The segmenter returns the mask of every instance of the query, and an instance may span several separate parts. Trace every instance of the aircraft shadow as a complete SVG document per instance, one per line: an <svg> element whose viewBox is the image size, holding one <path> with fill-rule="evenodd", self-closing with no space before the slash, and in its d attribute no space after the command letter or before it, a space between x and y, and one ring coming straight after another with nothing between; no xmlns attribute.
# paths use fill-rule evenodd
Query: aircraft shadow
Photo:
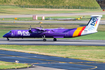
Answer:
<svg viewBox="0 0 105 70"><path fill-rule="evenodd" d="M47 41L43 41L43 38L42 40L40 39L34 40L36 39L28 40L29 39L25 40L26 39L18 40L19 39L15 40L10 39L9 42L84 42L81 40L62 40L64 39L55 41L47 39Z"/></svg>

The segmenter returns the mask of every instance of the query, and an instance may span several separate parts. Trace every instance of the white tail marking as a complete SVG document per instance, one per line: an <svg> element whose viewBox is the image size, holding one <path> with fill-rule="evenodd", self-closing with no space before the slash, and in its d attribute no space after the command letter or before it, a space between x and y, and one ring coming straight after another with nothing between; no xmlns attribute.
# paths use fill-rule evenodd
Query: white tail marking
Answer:
<svg viewBox="0 0 105 70"><path fill-rule="evenodd" d="M82 35L90 34L93 33L97 32L97 29L102 16L103 15L92 15L90 21L89 20L88 24L82 33Z"/></svg>

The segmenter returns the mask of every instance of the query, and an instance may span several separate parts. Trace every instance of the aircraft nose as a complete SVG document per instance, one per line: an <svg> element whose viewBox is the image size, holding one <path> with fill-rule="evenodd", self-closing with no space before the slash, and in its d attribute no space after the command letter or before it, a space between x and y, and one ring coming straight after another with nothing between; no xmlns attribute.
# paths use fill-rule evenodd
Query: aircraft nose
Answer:
<svg viewBox="0 0 105 70"><path fill-rule="evenodd" d="M8 37L9 34L7 33L2 36L4 37Z"/></svg>

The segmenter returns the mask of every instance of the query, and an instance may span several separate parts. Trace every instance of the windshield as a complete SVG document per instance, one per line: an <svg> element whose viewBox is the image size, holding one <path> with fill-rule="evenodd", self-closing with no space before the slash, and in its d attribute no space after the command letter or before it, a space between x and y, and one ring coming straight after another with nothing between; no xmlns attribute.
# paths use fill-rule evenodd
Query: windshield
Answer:
<svg viewBox="0 0 105 70"><path fill-rule="evenodd" d="M11 31L7 32L9 33L13 32Z"/></svg>

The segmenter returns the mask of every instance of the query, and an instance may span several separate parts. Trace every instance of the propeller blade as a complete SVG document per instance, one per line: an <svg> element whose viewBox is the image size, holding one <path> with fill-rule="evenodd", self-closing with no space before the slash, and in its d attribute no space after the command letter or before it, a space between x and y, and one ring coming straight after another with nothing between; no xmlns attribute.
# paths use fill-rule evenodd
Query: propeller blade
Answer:
<svg viewBox="0 0 105 70"><path fill-rule="evenodd" d="M29 33L32 33L31 29L31 25L30 24Z"/></svg>
<svg viewBox="0 0 105 70"><path fill-rule="evenodd" d="M30 31L31 29L31 24L30 26Z"/></svg>

